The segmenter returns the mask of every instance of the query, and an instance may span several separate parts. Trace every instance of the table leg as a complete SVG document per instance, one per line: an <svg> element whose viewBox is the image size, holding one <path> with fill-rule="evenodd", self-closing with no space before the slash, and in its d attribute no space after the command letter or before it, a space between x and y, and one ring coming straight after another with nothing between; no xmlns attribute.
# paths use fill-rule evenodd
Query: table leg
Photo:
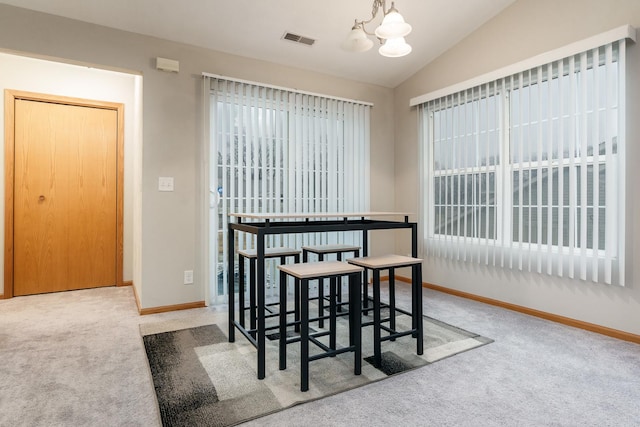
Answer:
<svg viewBox="0 0 640 427"><path fill-rule="evenodd" d="M305 279L301 280L296 278L296 286L301 287L301 329L300 333L301 353L301 391L308 391L309 387L309 337L309 281Z"/></svg>
<svg viewBox="0 0 640 427"><path fill-rule="evenodd" d="M418 256L418 240L417 223L413 223L411 227L412 243L412 257L417 258Z"/></svg>
<svg viewBox="0 0 640 427"><path fill-rule="evenodd" d="M415 294L416 296L416 300L417 334L417 354L422 356L423 352L423 325L422 282L422 264L415 264L413 274L416 290Z"/></svg>
<svg viewBox="0 0 640 427"><path fill-rule="evenodd" d="M257 305L257 342L258 364L257 368L258 374L258 379L265 379L265 314L265 262L264 257L265 247L264 234L259 232L257 236L257 279L256 283L258 300Z"/></svg>
<svg viewBox="0 0 640 427"><path fill-rule="evenodd" d="M282 370L286 369L286 344L287 338L286 334L287 314L287 276L284 272L280 271L279 274L279 326L279 369Z"/></svg>
<svg viewBox="0 0 640 427"><path fill-rule="evenodd" d="M363 282L363 308L369 308L368 283L368 273L367 269L365 269L362 276ZM362 249L363 253L363 257L368 257L368 231L364 229L363 234L363 245ZM364 315L368 315L369 310L363 310Z"/></svg>
<svg viewBox="0 0 640 427"><path fill-rule="evenodd" d="M353 342L349 344L355 346L354 365L354 375L361 375L362 355L361 345L362 341L361 336L361 323L362 319L360 299L361 301L361 276L358 272L349 276L349 308L350 312L353 312L353 318L351 326L353 327L353 334L350 330L350 334L353 338Z"/></svg>
<svg viewBox="0 0 640 427"><path fill-rule="evenodd" d="M228 287L227 291L228 295L228 342L235 342L235 328L234 321L235 316L234 309L235 304L234 300L235 298L234 263L235 250L234 245L235 241L234 236L235 231L233 230L231 222L228 225L228 259L227 261Z"/></svg>

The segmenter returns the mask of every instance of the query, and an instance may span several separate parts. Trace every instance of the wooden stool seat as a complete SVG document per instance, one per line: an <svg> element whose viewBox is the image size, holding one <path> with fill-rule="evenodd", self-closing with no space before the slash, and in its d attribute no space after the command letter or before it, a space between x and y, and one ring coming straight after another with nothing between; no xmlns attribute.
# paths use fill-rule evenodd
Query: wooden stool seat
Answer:
<svg viewBox="0 0 640 427"><path fill-rule="evenodd" d="M381 342L385 340L393 341L397 338L404 336L411 335L416 338L417 354L422 356L423 350L422 290L422 259L401 255L390 254L385 255L348 259L347 262L373 271L373 300L374 304L373 311L374 317L373 322L362 323L362 326L374 325L374 366L381 367ZM395 307L395 268L412 267L412 309L410 313ZM389 270L389 319L381 319L380 284L380 270ZM396 330L395 316L397 311L412 316L412 329L405 331ZM389 327L382 325L383 321L389 321ZM388 335L382 337L382 330L386 331Z"/></svg>
<svg viewBox="0 0 640 427"><path fill-rule="evenodd" d="M245 249L236 251L239 257L239 322L243 328L245 325L245 312L249 308L250 324L249 332L255 337L257 314L256 291L256 277L257 249ZM264 250L264 259L280 258L280 262L284 265L287 257L293 257L296 263L300 261L300 250L286 247L271 247ZM248 288L249 294L249 307L245 306L244 275L244 259L249 260L249 284ZM279 315L271 309L280 303L275 303L265 304L265 309L268 313L265 317L267 318ZM299 317L299 306L296 304L294 311L297 320ZM278 309L286 310L286 307Z"/></svg>
<svg viewBox="0 0 640 427"><path fill-rule="evenodd" d="M339 253L359 251L361 248L357 246L342 244L335 244L331 245L320 245L302 246L302 250L312 253L319 254L326 254Z"/></svg>
<svg viewBox="0 0 640 427"><path fill-rule="evenodd" d="M300 296L300 329L301 391L307 391L309 387L309 362L327 357L331 357L344 352L354 352L354 375L361 375L361 313L360 308L362 267L338 261L328 261L324 262L288 264L277 266L281 273L280 278L280 307L286 307L286 292L283 291L286 286L286 275L293 277ZM330 301L329 332L317 332L310 335L309 324L309 280L330 279ZM345 276L349 276L349 345L337 349L336 336L336 297L338 280ZM286 332L287 322L285 311L281 309L280 320L279 362L281 370L286 369L286 345L290 342L296 342L297 339L288 339ZM309 346L310 342L322 349L322 353L309 356ZM329 334L329 345L320 342L317 337Z"/></svg>
<svg viewBox="0 0 640 427"><path fill-rule="evenodd" d="M344 253L353 252L354 257L359 257L361 248L358 246L343 244L328 244L324 245L314 245L302 246L302 261L306 263L308 260L308 254L312 253L317 255L318 261L322 262L326 260L326 255L336 254L336 261L342 261L343 255ZM324 303L324 281L319 279L318 288L318 300L319 326L324 327L323 313L325 308ZM338 294L338 311L342 312L342 288L341 285Z"/></svg>
<svg viewBox="0 0 640 427"><path fill-rule="evenodd" d="M292 276L299 279L315 279L339 275L349 275L347 274L362 272L364 268L338 261L325 261L323 262L302 263L294 264L289 264L278 266L279 269Z"/></svg>
<svg viewBox="0 0 640 427"><path fill-rule="evenodd" d="M393 254L386 254L388 255L371 256L351 259L347 260L348 263L371 269L382 269L406 267L422 263L422 259Z"/></svg>
<svg viewBox="0 0 640 427"><path fill-rule="evenodd" d="M302 252L296 249L284 247L275 247L271 248L265 248L264 258L276 258L284 256L293 256L298 255ZM237 253L248 259L252 259L257 258L257 249L246 249L244 250L238 250Z"/></svg>

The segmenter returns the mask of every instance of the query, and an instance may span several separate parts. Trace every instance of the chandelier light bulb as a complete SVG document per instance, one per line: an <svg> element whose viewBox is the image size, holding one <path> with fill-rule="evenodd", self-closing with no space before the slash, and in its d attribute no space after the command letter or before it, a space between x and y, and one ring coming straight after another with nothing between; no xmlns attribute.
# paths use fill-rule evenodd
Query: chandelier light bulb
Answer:
<svg viewBox="0 0 640 427"><path fill-rule="evenodd" d="M411 52L412 48L409 44L408 45L403 37L398 37L396 38L391 38L387 39L383 45L379 48L379 52L382 56L389 57L401 57L407 55Z"/></svg>
<svg viewBox="0 0 640 427"><path fill-rule="evenodd" d="M367 35L364 30L360 24L356 23L343 42L341 46L344 50L352 52L363 52L369 50L373 45L373 41L369 39Z"/></svg>
<svg viewBox="0 0 640 427"><path fill-rule="evenodd" d="M377 37L385 39L403 37L409 34L412 29L411 25L407 24L401 14L395 8L392 2L392 7L385 16L380 26L376 27L375 33Z"/></svg>

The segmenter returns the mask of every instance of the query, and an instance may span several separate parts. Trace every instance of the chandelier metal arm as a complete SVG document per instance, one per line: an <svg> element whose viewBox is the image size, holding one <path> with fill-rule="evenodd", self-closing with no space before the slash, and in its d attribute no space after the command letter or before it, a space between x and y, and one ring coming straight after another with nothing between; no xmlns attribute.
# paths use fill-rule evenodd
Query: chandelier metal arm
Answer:
<svg viewBox="0 0 640 427"><path fill-rule="evenodd" d="M368 20L364 20L360 21L356 20L354 27L359 25L366 34L370 35L375 36L375 33L367 31L365 25L370 23L375 19L380 8L382 8L383 14L386 15L388 11L386 8L386 0L374 0L372 7L371 18ZM382 39L378 38L381 43Z"/></svg>

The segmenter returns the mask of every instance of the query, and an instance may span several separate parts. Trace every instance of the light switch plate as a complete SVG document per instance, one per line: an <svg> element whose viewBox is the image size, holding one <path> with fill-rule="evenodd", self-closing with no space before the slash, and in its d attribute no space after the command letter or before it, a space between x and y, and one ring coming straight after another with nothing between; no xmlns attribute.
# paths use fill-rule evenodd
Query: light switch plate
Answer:
<svg viewBox="0 0 640 427"><path fill-rule="evenodd" d="M184 273L184 284L186 285L193 284L193 270L185 270Z"/></svg>
<svg viewBox="0 0 640 427"><path fill-rule="evenodd" d="M167 192L174 191L174 178L172 177L159 177L159 183L158 187L159 191L163 191Z"/></svg>

